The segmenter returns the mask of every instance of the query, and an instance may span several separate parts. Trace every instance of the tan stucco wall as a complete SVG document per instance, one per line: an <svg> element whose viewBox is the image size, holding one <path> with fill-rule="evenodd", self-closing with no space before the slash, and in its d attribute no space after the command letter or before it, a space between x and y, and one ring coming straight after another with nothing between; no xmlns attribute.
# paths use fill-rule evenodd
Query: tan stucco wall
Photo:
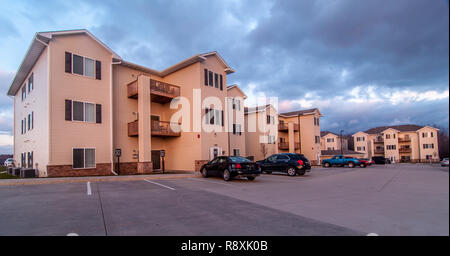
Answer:
<svg viewBox="0 0 450 256"><path fill-rule="evenodd" d="M235 87L227 90L228 103L229 107L228 106L228 111L232 111L229 117L233 119L229 121L230 143L230 154L232 155L234 149L239 149L240 155L243 156L247 156L245 138L246 134L245 130L244 111L244 99L245 95L239 90ZM241 135L233 135L233 124L241 124ZM240 103L240 110L236 109L232 110L232 99L237 99Z"/></svg>
<svg viewBox="0 0 450 256"><path fill-rule="evenodd" d="M245 114L245 120L246 146L247 156L253 156L255 161L263 159L273 154L278 154L278 112L271 106L262 111ZM266 141L268 134L275 136L275 144L271 144L263 143ZM267 115L275 116L275 122L272 124L267 124ZM249 123L256 122L256 126L251 124L250 128L251 127L256 127L256 131L249 130ZM264 144L266 152L265 157L262 151L262 144Z"/></svg>
<svg viewBox="0 0 450 256"><path fill-rule="evenodd" d="M110 82L111 72L110 67L112 60L112 54L91 38L84 34L82 35L60 36L54 37L50 43L50 58L51 62L50 83L51 92L50 97L51 110L50 114L51 118L50 133L50 165L63 165L72 164L72 149L75 147L91 147L96 149L96 163L111 163L112 157L110 108L111 86ZM65 99L102 104L102 124L71 121L65 121ZM74 74L65 73L65 51L102 61L102 81L87 77Z"/></svg>
<svg viewBox="0 0 450 256"><path fill-rule="evenodd" d="M49 53L48 48L46 48L25 80L27 85L29 76L33 73L34 85L34 89L28 95L28 89L26 99L22 102L22 86L14 97L14 160L17 166L21 164L21 153L33 152L34 167L38 169L40 177L46 176L46 168L49 158L49 134L48 130L49 124L49 105L47 100L49 91L48 82L48 61ZM34 112L34 129L26 132L25 134L21 134L21 121L32 112Z"/></svg>
<svg viewBox="0 0 450 256"><path fill-rule="evenodd" d="M432 156L434 160L438 160L439 158L438 143L437 137L438 133L438 130L434 128L430 127L425 127L417 131L418 141L419 155L421 160L424 161L426 160L426 155L432 155ZM431 149L425 149L423 148L423 144L430 144L433 143L435 148ZM423 131L428 133L428 137L424 138L422 136ZM433 137L429 137L431 132L433 132Z"/></svg>

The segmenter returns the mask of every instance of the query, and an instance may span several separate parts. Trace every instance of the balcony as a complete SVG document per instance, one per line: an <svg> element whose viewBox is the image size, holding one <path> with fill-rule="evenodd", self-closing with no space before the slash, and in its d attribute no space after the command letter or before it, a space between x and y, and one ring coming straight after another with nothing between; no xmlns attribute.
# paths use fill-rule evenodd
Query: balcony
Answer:
<svg viewBox="0 0 450 256"><path fill-rule="evenodd" d="M411 148L401 148L403 147L399 148L399 152L402 153L411 153L412 152Z"/></svg>
<svg viewBox="0 0 450 256"><path fill-rule="evenodd" d="M278 130L281 132L288 132L288 124L286 123L280 123L278 126ZM299 125L294 123L294 127L293 127L295 132L299 131Z"/></svg>
<svg viewBox="0 0 450 256"><path fill-rule="evenodd" d="M384 152L384 149L375 149L374 152L376 154L384 154L385 150Z"/></svg>
<svg viewBox="0 0 450 256"><path fill-rule="evenodd" d="M154 136L162 136L177 137L181 135L181 132L172 130L172 128L174 129L181 130L180 128L180 124L166 121L160 121L152 120L151 123L152 124L151 131L151 135Z"/></svg>
<svg viewBox="0 0 450 256"><path fill-rule="evenodd" d="M289 143L287 142L279 142L279 146L278 144L279 149L284 150L289 150Z"/></svg>
<svg viewBox="0 0 450 256"><path fill-rule="evenodd" d="M177 123L173 123L166 121L160 121L152 120L151 123L151 135L153 136L168 137L176 137L181 136L181 132L179 132L173 131L171 127L175 128L180 126L181 125ZM137 120L132 122L128 123L128 136L130 137L134 137L139 136L139 121Z"/></svg>
<svg viewBox="0 0 450 256"><path fill-rule="evenodd" d="M383 144L384 143L384 139L374 139L373 142L375 144Z"/></svg>
<svg viewBox="0 0 450 256"><path fill-rule="evenodd" d="M402 137L404 138L399 137L398 139L399 143L406 142L411 142L411 138L409 137Z"/></svg>
<svg viewBox="0 0 450 256"><path fill-rule="evenodd" d="M289 150L289 142L279 142L278 148L281 150ZM294 142L294 147L295 149L299 149L300 147L300 143L298 142Z"/></svg>
<svg viewBox="0 0 450 256"><path fill-rule="evenodd" d="M180 96L180 87L178 86L150 79L150 87L151 101L163 104L169 102L176 97ZM127 94L128 98L138 99L138 81L136 80L127 85Z"/></svg>

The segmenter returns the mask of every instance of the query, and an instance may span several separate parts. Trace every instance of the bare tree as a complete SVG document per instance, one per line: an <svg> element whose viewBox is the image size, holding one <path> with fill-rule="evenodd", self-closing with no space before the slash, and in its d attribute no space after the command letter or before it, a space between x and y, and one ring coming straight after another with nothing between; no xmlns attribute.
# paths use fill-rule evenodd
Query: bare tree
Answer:
<svg viewBox="0 0 450 256"><path fill-rule="evenodd" d="M438 134L438 142L439 158L441 159L445 157L449 157L449 133L448 129L442 126L434 124L432 124L428 126L430 126L434 127L438 129L439 129Z"/></svg>

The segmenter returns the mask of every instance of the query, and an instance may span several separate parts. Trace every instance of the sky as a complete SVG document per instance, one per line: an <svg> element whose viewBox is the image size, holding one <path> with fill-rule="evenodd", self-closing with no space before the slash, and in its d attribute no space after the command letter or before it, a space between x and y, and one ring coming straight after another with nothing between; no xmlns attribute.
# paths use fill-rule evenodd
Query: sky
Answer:
<svg viewBox="0 0 450 256"><path fill-rule="evenodd" d="M238 84L249 97L248 104L258 97L278 97L280 112L318 107L322 114L321 129L348 134L378 126L403 124L436 125L448 130L449 120L449 0L402 0L390 1L368 0L347 0L287 1L255 0L241 1L235 0L213 1L208 0L146 1L117 0L99 1L36 1L0 0L0 32L2 36L0 44L0 153L12 153L13 101L6 93L19 66L36 32L86 28L124 59L154 69L161 70L195 54L216 50L236 72L228 76L228 84Z"/></svg>

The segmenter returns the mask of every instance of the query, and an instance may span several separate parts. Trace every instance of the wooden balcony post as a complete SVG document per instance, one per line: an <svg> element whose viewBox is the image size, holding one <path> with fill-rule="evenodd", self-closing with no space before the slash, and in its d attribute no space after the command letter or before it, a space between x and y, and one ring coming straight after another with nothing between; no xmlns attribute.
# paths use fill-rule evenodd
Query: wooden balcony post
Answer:
<svg viewBox="0 0 450 256"><path fill-rule="evenodd" d="M139 152L138 173L147 173L152 171L151 154L151 124L150 126L151 109L150 82L150 77L141 74L138 78L138 111L139 115L138 130Z"/></svg>
<svg viewBox="0 0 450 256"><path fill-rule="evenodd" d="M295 139L294 134L295 136L294 129L294 124L292 123L288 123L288 132L289 148L289 152L291 153L295 153Z"/></svg>

